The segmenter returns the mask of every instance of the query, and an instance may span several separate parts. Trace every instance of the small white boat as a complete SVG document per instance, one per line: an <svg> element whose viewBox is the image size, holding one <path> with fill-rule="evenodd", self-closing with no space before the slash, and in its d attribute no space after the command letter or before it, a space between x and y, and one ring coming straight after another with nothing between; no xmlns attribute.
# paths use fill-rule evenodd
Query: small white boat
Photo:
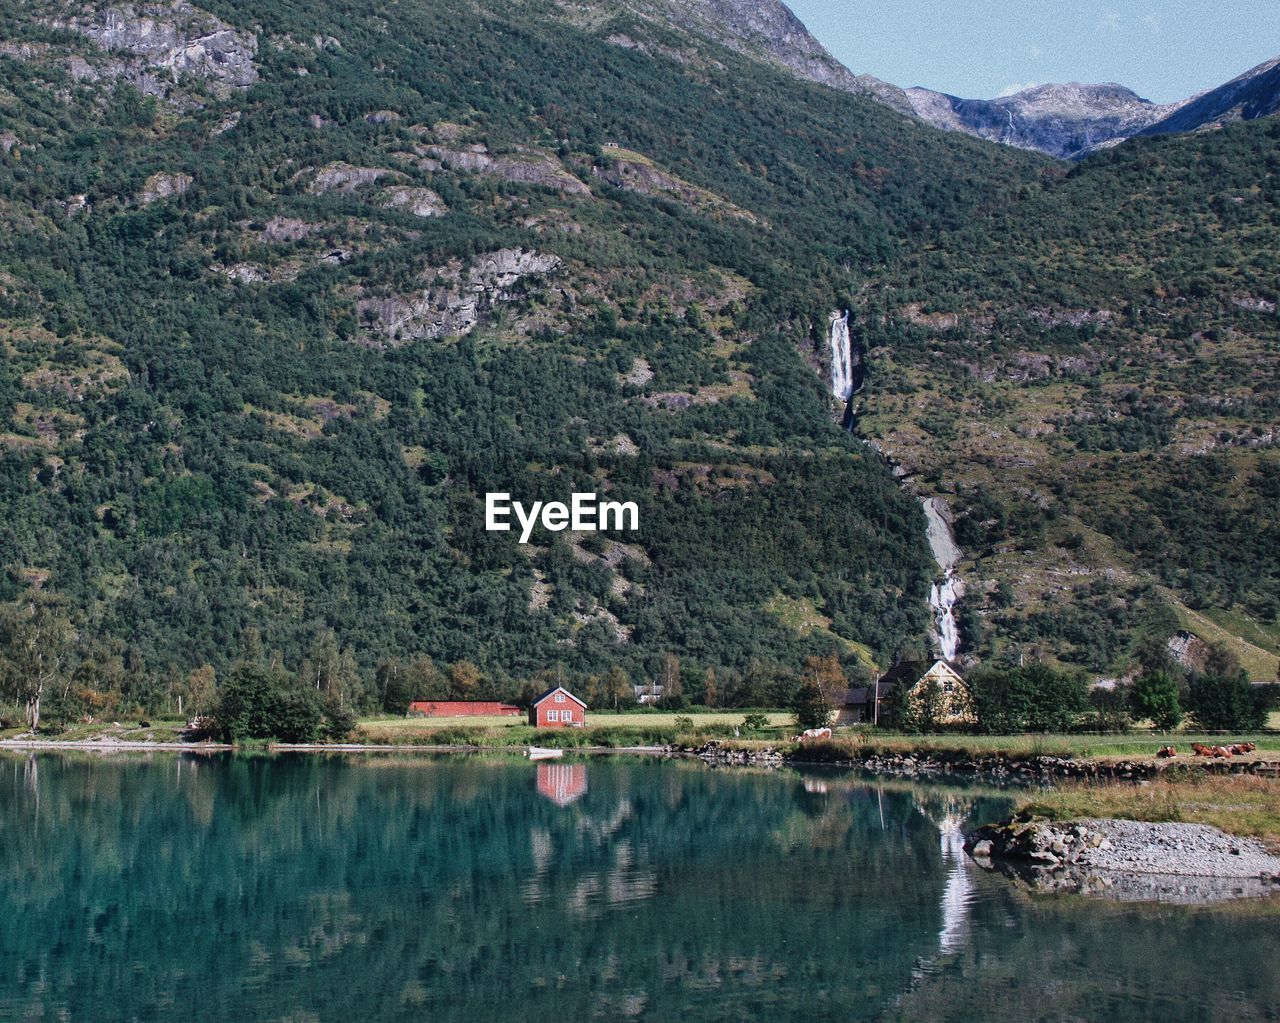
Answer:
<svg viewBox="0 0 1280 1023"><path fill-rule="evenodd" d="M539 760L557 758L564 756L564 750L556 748L546 748L532 746L528 748L526 755L530 760Z"/></svg>

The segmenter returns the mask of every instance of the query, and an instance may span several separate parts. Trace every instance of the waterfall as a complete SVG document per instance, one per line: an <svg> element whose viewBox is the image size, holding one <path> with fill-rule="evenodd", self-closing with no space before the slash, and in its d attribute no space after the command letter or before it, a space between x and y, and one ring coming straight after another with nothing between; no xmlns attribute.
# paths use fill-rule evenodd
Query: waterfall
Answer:
<svg viewBox="0 0 1280 1023"><path fill-rule="evenodd" d="M848 309L841 314L834 315L830 321L829 340L832 351L831 374L831 383L833 396L842 402L848 402L853 392L853 367L852 348L848 324Z"/></svg>
<svg viewBox="0 0 1280 1023"><path fill-rule="evenodd" d="M960 643L958 622L955 615L955 608L965 592L964 582L956 575L955 570L961 559L961 552L954 540L949 521L949 511L944 500L939 497L921 499L927 519L927 535L933 555L944 575L931 586L929 604L934 613L936 627L935 642L943 659L953 660L958 652Z"/></svg>

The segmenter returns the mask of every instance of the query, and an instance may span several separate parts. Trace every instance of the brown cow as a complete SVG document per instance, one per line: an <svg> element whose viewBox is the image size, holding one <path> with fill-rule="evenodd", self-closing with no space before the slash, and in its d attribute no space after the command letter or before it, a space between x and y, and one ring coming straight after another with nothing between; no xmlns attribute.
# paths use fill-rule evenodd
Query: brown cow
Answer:
<svg viewBox="0 0 1280 1023"><path fill-rule="evenodd" d="M1155 755L1159 758L1173 758L1177 756L1177 748L1174 746L1164 746L1159 749Z"/></svg>
<svg viewBox="0 0 1280 1023"><path fill-rule="evenodd" d="M1212 755L1213 750L1212 748L1199 743L1193 743L1192 747L1194 754L1198 756L1208 756Z"/></svg>

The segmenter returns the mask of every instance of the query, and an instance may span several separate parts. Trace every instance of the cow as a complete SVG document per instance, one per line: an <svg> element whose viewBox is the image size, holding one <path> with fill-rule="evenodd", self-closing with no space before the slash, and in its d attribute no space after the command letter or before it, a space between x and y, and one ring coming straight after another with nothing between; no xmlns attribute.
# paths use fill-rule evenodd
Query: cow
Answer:
<svg viewBox="0 0 1280 1023"><path fill-rule="evenodd" d="M1193 743L1192 747L1194 754L1198 756L1210 756L1213 752L1212 748L1199 743Z"/></svg>
<svg viewBox="0 0 1280 1023"><path fill-rule="evenodd" d="M1174 746L1164 746L1159 749L1155 755L1159 758L1173 758L1177 756L1177 748Z"/></svg>
<svg viewBox="0 0 1280 1023"><path fill-rule="evenodd" d="M1214 746L1211 751L1210 756L1216 759L1230 758L1234 755L1230 749L1222 746Z"/></svg>
<svg viewBox="0 0 1280 1023"><path fill-rule="evenodd" d="M808 729L803 732L801 736L797 737L799 742L830 740L832 737L832 730L827 726L822 728Z"/></svg>
<svg viewBox="0 0 1280 1023"><path fill-rule="evenodd" d="M1255 751L1257 747L1255 743L1249 742L1230 745L1227 750L1235 755L1243 755Z"/></svg>

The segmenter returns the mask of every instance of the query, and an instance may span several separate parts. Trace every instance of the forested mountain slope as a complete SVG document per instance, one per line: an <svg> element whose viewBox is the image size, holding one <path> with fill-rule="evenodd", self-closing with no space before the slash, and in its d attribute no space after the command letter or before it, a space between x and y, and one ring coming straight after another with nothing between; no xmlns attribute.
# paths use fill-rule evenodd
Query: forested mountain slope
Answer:
<svg viewBox="0 0 1280 1023"><path fill-rule="evenodd" d="M873 371L862 427L911 474L957 489L961 512L957 533L988 593L967 603L971 637L986 650L1051 651L1099 670L1123 670L1137 634L1186 628L1211 641L1236 637L1236 650L1257 678L1275 678L1280 600L1280 461L1280 360L1276 255L1280 241L1280 123L1259 120L1208 134L1132 142L1027 188L1013 205L994 210L910 256L865 293L864 315Z"/></svg>
<svg viewBox="0 0 1280 1023"><path fill-rule="evenodd" d="M695 667L796 666L805 654L837 652L852 668L924 639L929 564L919 509L867 450L841 432L801 345L857 275L905 252L912 234L960 227L975 208L1038 171L1038 162L910 124L873 102L813 86L708 42L699 64L627 50L567 25L552 5L407 4L395 10L283 3L124 6L32 4L3 13L0 298L4 358L0 368L2 598L56 602L80 636L122 643L128 663L160 675L233 658L248 625L293 663L327 629L367 668L381 658L425 654L519 677L556 664L596 671L617 660L639 675L673 652ZM539 533L532 548L483 529L482 494L498 489L532 502L589 489L640 502L641 532L606 540Z"/></svg>
<svg viewBox="0 0 1280 1023"><path fill-rule="evenodd" d="M125 5L34 3L0 13L0 601L49 604L98 660L119 660L148 686L234 658L250 625L291 664L329 633L365 671L389 657L472 660L494 679L519 679L548 668L655 676L674 653L695 682L715 668L733 685L834 652L854 674L926 643L929 560L918 503L868 447L842 431L829 395L826 327L831 310L850 307L871 369L860 428L911 471L921 492L955 491L972 574L992 591L970 603L970 643L982 653L1030 645L1107 670L1146 632L1168 631L1177 601L1248 618L1257 643L1272 642L1277 553L1256 508L1274 479L1275 282L1266 275L1276 236L1274 125L1128 147L1068 173L1047 159L936 131L866 98L799 81L772 63L616 4L446 2L371 6L276 1ZM640 503L641 532L609 539L538 532L532 548L483 529L483 494L496 489L539 500L591 489ZM1232 550L1255 571L1229 574L1208 521L1227 515ZM1226 473L1233 489L1198 488L1200 505L1177 498L1179 484L1196 473ZM1052 615L1055 572L1083 588L1078 612Z"/></svg>

